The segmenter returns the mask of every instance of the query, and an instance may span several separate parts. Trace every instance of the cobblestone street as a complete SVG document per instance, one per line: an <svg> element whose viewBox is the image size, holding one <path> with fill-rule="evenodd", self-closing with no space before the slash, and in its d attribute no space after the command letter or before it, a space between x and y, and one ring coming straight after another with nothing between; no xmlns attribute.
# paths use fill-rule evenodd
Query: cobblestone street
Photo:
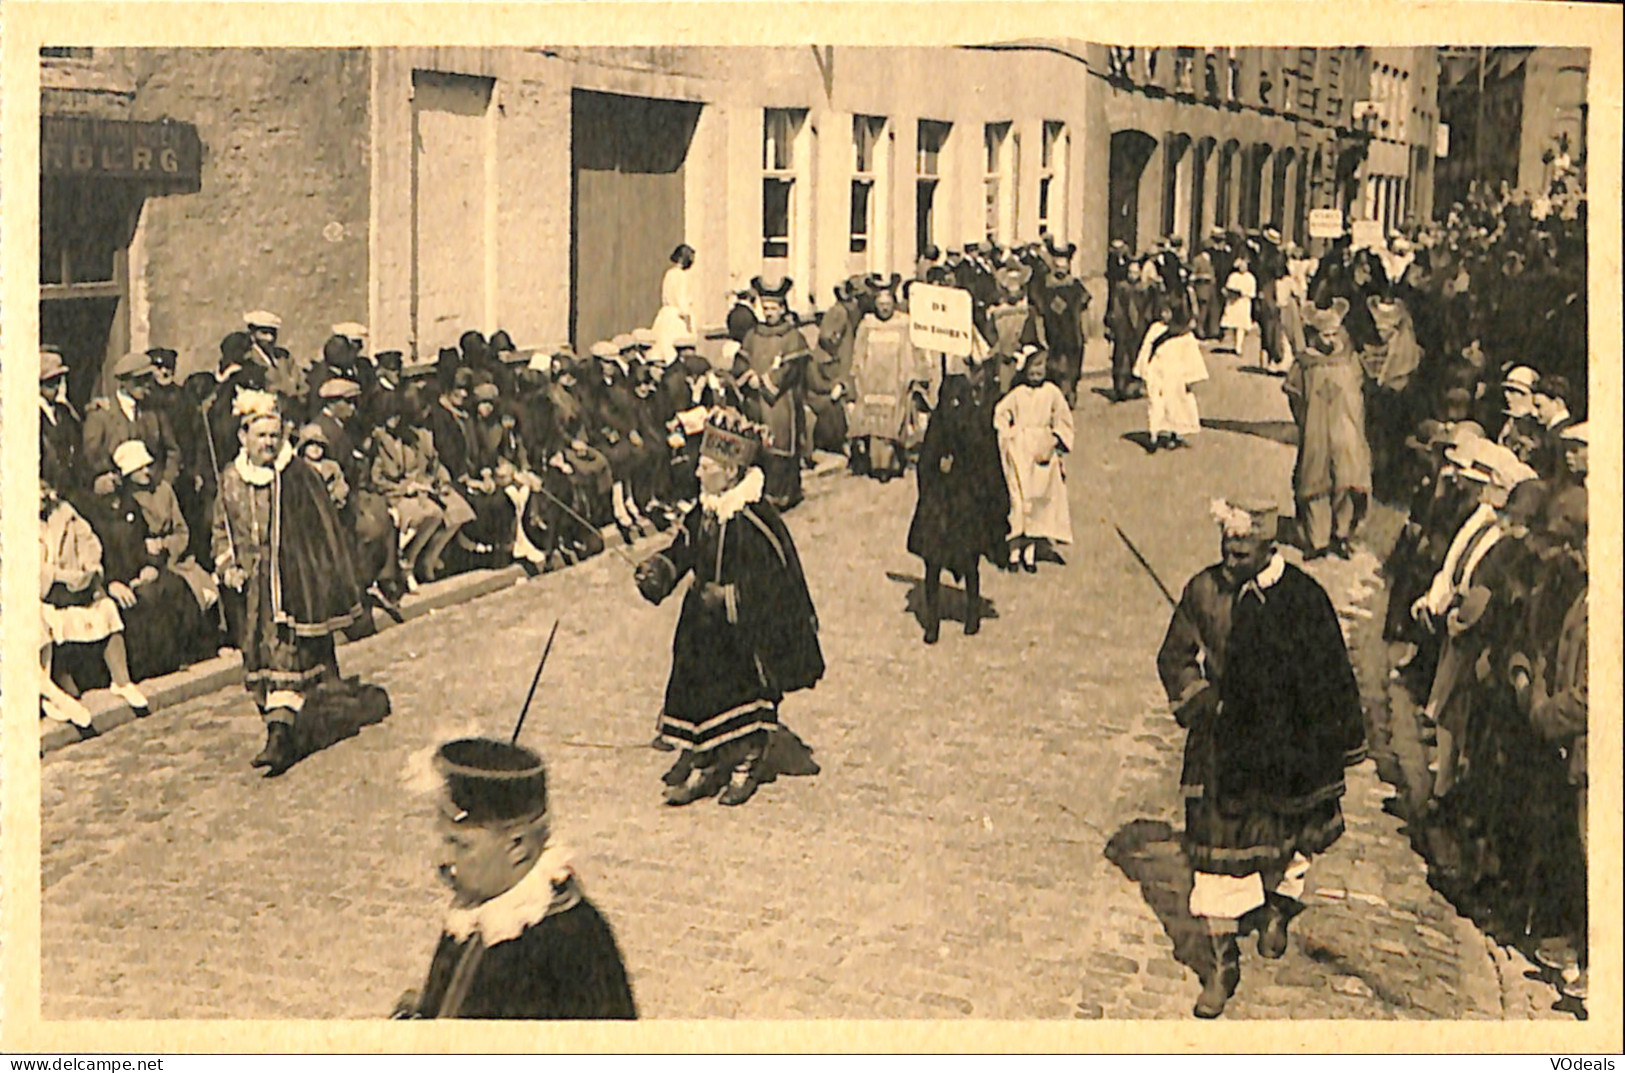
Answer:
<svg viewBox="0 0 1625 1073"><path fill-rule="evenodd" d="M430 868L432 800L407 788L416 757L456 732L508 733L554 617L563 623L524 735L548 759L556 833L576 850L587 891L614 925L646 1018L1187 1018L1197 991L1178 845L1181 731L1165 708L1153 662L1170 610L1112 531L1121 525L1173 590L1218 555L1207 503L1216 494L1289 496L1291 423L1278 381L1211 354L1212 380L1198 388L1207 428L1193 450L1147 455L1125 435L1143 428L1144 408L1084 392L1068 474L1076 542L1037 576L989 572L983 589L998 613L971 639L949 622L937 647L925 647L913 613L921 567L903 548L915 486L833 477L789 516L819 612L829 673L816 690L790 697L782 714L823 768L816 777L779 777L744 808L662 806L659 777L671 759L649 748L679 600L652 609L639 598L626 563L612 554L428 616L340 651L344 670L389 689L393 715L271 781L248 769L262 734L251 700L239 688L215 693L51 755L43 761L43 1017L48 1018L368 1018L386 1015L400 991L422 983L445 897ZM1384 803L1393 793L1370 760L1349 774L1348 833L1313 869L1287 956L1267 963L1244 941L1241 985L1225 1018L1486 1018L1551 1016L1551 1001L1428 885L1424 866ZM1375 558L1314 565L1356 639L1379 593ZM1096 354L1085 386L1107 382Z"/></svg>

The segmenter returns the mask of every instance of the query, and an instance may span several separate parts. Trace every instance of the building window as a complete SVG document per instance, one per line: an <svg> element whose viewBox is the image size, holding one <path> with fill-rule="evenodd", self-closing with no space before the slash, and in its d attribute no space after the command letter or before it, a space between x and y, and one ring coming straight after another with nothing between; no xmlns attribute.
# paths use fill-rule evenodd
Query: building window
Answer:
<svg viewBox="0 0 1625 1073"><path fill-rule="evenodd" d="M1015 219L1016 159L1016 138L1011 134L1011 122L985 124L984 130L985 165L984 170L985 205L984 214L984 234L1002 243L1008 243L1013 236Z"/></svg>
<svg viewBox="0 0 1625 1073"><path fill-rule="evenodd" d="M1054 235L1059 243L1066 242L1066 213L1065 208L1066 174L1069 152L1069 144L1065 124L1059 121L1044 121L1041 151L1038 206L1038 230L1041 235Z"/></svg>
<svg viewBox="0 0 1625 1073"><path fill-rule="evenodd" d="M764 113L762 201L762 250L764 258L786 258L790 257L792 226L796 213L796 189L798 157L796 144L805 122L807 111L799 109L766 109Z"/></svg>
<svg viewBox="0 0 1625 1073"><path fill-rule="evenodd" d="M1207 98L1212 101L1217 101L1221 95L1221 88L1218 67L1219 60L1212 49L1206 49L1204 60L1204 89Z"/></svg>
<svg viewBox="0 0 1625 1073"><path fill-rule="evenodd" d="M1131 80L1136 51L1134 47L1111 46L1108 53L1109 77L1120 80L1127 81Z"/></svg>
<svg viewBox="0 0 1625 1073"><path fill-rule="evenodd" d="M877 230L877 189L884 189L884 183L880 181L886 122L884 117L854 115L853 120L853 138L854 156L851 186L851 212L849 250L854 253L868 252Z"/></svg>
<svg viewBox="0 0 1625 1073"><path fill-rule="evenodd" d="M1174 64L1174 89L1178 94L1195 95L1195 49L1190 47L1181 47L1176 49Z"/></svg>
<svg viewBox="0 0 1625 1073"><path fill-rule="evenodd" d="M1240 83L1240 60L1233 56L1228 59L1226 90L1225 96L1229 100L1237 100Z"/></svg>
<svg viewBox="0 0 1625 1073"><path fill-rule="evenodd" d="M916 171L916 236L917 254L936 242L937 219L935 198L944 173L942 167L946 146L952 130L952 123L921 119L918 124L918 137Z"/></svg>

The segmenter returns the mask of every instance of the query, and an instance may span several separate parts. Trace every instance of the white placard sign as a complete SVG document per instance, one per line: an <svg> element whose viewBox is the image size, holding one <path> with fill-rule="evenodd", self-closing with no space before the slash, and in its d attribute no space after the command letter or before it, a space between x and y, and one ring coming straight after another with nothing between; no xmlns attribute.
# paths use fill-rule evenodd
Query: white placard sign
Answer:
<svg viewBox="0 0 1625 1073"><path fill-rule="evenodd" d="M917 348L966 358L971 355L973 329L971 296L967 290L915 282L909 289L910 342Z"/></svg>
<svg viewBox="0 0 1625 1073"><path fill-rule="evenodd" d="M1386 246L1386 237L1382 222L1375 220L1356 220L1351 223L1351 243L1354 248L1378 249Z"/></svg>
<svg viewBox="0 0 1625 1073"><path fill-rule="evenodd" d="M1338 238L1344 233L1343 221L1341 210L1334 208L1320 208L1309 211L1308 231L1310 238Z"/></svg>

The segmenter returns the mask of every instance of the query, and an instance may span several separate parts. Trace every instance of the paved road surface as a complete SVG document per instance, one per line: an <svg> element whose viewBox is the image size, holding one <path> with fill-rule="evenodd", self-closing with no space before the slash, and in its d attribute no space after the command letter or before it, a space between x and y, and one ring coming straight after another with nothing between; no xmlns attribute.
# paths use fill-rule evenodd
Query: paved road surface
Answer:
<svg viewBox="0 0 1625 1073"><path fill-rule="evenodd" d="M1193 451L1148 456L1124 435L1141 427L1145 410L1085 393L1068 470L1076 543L1036 577L995 573L983 585L998 614L972 639L949 623L938 646L926 648L911 612L920 566L903 550L914 485L838 478L790 516L822 621L829 677L784 705L785 721L814 748L822 774L776 781L743 809L661 806L659 776L670 759L647 748L679 600L652 610L636 595L627 566L613 555L423 619L343 650L345 669L389 688L396 711L387 721L267 782L248 770L262 731L246 694L226 690L49 756L43 765L43 1014L48 1018L375 1017L422 980L444 899L428 864L432 799L408 792L407 775L437 742L461 730L506 731L555 615L565 620L525 735L549 760L557 832L576 849L588 891L615 924L645 1017L1186 1017L1199 986L1189 968L1176 843L1181 732L1166 712L1152 663L1169 611L1105 521L1120 523L1175 590L1217 554L1206 505L1214 494L1289 494L1288 413L1277 382L1215 355L1201 405L1213 424ZM1482 939L1429 889L1369 762L1351 775L1348 834L1311 872L1309 905L1285 959L1265 964L1247 947L1231 1017L1502 1017L1502 989ZM1340 608L1369 599L1376 562L1364 555L1320 570Z"/></svg>

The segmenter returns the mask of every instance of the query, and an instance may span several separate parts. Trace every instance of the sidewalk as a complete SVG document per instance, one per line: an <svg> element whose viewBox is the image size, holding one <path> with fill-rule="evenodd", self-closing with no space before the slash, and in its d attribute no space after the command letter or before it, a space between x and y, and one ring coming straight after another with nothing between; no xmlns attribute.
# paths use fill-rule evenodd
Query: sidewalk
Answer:
<svg viewBox="0 0 1625 1073"><path fill-rule="evenodd" d="M456 606L533 579L520 564L500 568L470 571L424 585L399 601L403 624L440 610ZM242 682L241 655L233 651L139 683L149 702L149 714L170 708L195 698ZM93 716L92 725L98 736L135 720L134 710L106 689L87 692L83 699ZM40 755L86 740L75 726L40 717ZM846 470L844 457L819 452L815 468L805 473L803 479L807 492ZM369 637L400 625L380 609L373 612L373 629L364 635ZM602 554L613 556L622 538L612 525L600 530L607 547ZM645 551L667 540L666 534L657 533L634 543L629 551Z"/></svg>

